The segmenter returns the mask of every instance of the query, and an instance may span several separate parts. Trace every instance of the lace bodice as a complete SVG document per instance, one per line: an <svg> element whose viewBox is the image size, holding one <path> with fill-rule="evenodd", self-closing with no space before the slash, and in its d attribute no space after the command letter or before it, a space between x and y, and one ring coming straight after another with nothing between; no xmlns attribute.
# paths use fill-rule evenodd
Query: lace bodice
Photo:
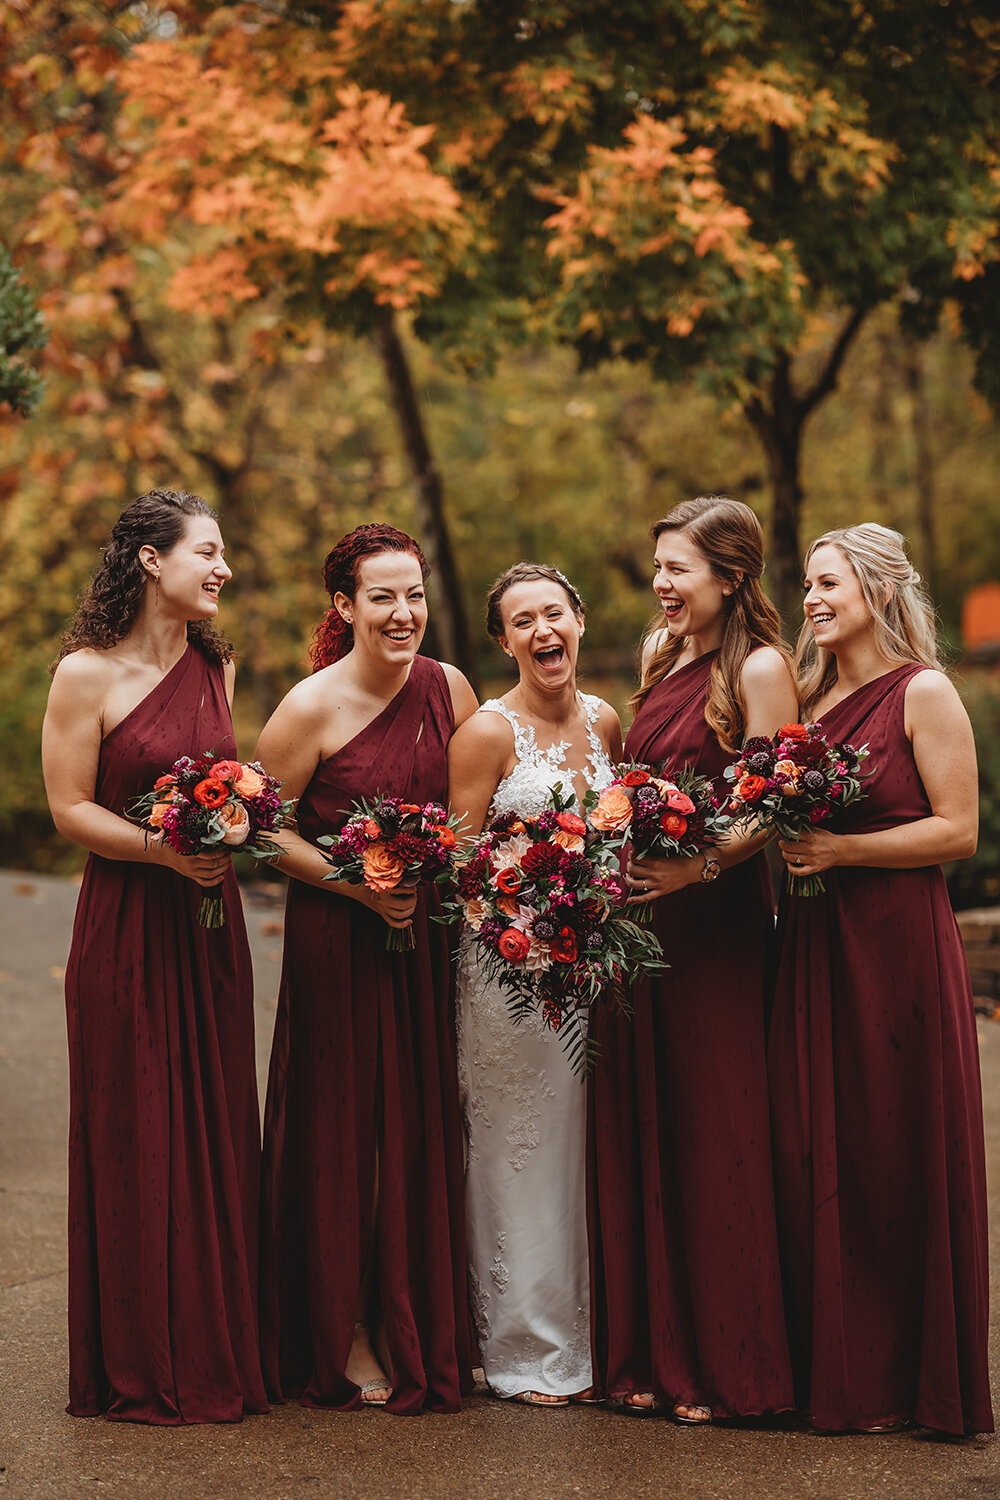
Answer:
<svg viewBox="0 0 1000 1500"><path fill-rule="evenodd" d="M487 822L504 813L512 812L533 817L548 807L552 789L561 782L564 798L575 798L573 780L576 768L570 767L565 758L569 743L561 740L542 751L538 747L533 726L523 726L516 714L499 699L490 699L477 711L498 713L507 720L513 730L517 762L512 772L497 787L487 817ZM614 779L613 768L596 730L601 701L597 696L580 693L579 698L585 712L587 734L590 751L584 769L589 787L600 791Z"/></svg>

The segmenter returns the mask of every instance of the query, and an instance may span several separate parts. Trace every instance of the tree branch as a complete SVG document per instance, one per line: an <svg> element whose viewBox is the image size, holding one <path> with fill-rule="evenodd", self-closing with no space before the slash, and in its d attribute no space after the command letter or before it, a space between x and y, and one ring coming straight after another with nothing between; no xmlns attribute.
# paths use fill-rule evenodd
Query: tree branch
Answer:
<svg viewBox="0 0 1000 1500"><path fill-rule="evenodd" d="M823 399L833 391L846 355L852 343L868 313L869 308L856 308L851 312L833 345L825 366L811 389L795 400L800 424Z"/></svg>

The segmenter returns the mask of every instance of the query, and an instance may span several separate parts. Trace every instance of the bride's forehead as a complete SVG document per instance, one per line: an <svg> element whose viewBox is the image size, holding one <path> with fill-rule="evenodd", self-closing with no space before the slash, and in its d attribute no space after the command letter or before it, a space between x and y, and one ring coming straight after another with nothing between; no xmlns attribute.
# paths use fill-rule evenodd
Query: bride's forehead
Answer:
<svg viewBox="0 0 1000 1500"><path fill-rule="evenodd" d="M502 595L501 604L503 614L510 618L522 611L534 612L545 610L553 606L566 607L569 603L566 593L558 583L545 579L523 580L513 585Z"/></svg>

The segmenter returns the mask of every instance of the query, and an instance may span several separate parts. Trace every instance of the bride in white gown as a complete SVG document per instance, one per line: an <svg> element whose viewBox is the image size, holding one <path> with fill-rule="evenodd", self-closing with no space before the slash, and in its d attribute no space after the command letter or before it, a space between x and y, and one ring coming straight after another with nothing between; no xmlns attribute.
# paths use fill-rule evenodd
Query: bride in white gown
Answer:
<svg viewBox="0 0 1000 1500"><path fill-rule="evenodd" d="M498 984L486 980L469 945L460 962L458 993L459 1072L468 1139L466 1194L471 1296L486 1378L494 1394L536 1405L559 1406L592 1398L585 1156L586 1088L572 1071L558 1037L534 1015L515 1023ZM576 691L576 661L584 625L582 601L573 586L556 569L522 562L498 579L488 597L487 629L519 666L519 682L502 698L488 701L454 733L448 751L451 807L466 817L466 831L477 833L499 813L537 814L547 807L553 786L580 800L588 787L606 787L621 756L621 728L615 711L601 699Z"/></svg>

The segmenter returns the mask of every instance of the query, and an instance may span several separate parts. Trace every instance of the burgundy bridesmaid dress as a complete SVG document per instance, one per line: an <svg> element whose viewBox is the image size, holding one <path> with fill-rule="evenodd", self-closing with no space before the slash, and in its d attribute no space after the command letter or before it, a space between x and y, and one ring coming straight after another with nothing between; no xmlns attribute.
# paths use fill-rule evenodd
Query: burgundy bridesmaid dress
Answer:
<svg viewBox="0 0 1000 1500"><path fill-rule="evenodd" d="M239 1420L244 1413L267 1411L258 1347L257 1255L260 1134L254 1063L252 967L237 882L231 869L217 891L225 897L226 926L208 931L196 919L204 891L169 868L91 856L83 878L66 978L70 1078L69 1261L70 1414L167 1425ZM236 756L223 670L190 644L185 654L146 698L104 737L100 753L96 801L119 814L182 754Z"/></svg>
<svg viewBox="0 0 1000 1500"><path fill-rule="evenodd" d="M359 1288L366 1268L377 1279L394 1375L390 1413L455 1412L472 1384L464 1228L462 1129L458 1094L448 930L430 918L441 911L435 886L421 886L413 924L416 947L405 954L386 951L387 926L379 916L350 898L292 879L288 893L282 975L265 1113L262 1320L265 1378L274 1398L298 1392L306 1405L355 1409L361 1394L345 1373L358 1313ZM416 802L445 801L447 745L454 723L448 684L439 664L417 655L405 687L363 731L318 767L298 804L298 831L309 841L340 827L354 799L384 793Z"/></svg>
<svg viewBox="0 0 1000 1500"><path fill-rule="evenodd" d="M717 1417L779 1412L793 1405L776 1236L765 1060L765 969L774 925L765 858L761 854L723 873L711 884L695 884L653 903L653 927L670 968L633 988L633 1020L605 1011L596 1024L601 1053L592 1084L590 1134L592 1296L595 1363L599 1382L612 1397L651 1391L661 1404L706 1404ZM626 738L625 753L640 763L693 767L725 789L722 770L733 757L721 748L704 717L714 651L677 670L648 693Z"/></svg>
<svg viewBox="0 0 1000 1500"><path fill-rule="evenodd" d="M823 873L826 895L782 897L779 927L780 954L769 1053L780 1233L798 1402L818 1427L842 1431L907 1419L946 1432L993 1431L987 1359L988 1276L987 1213L981 1093L975 1015L964 952L939 865L919 869L835 868ZM904 691L920 665L899 667L848 696L819 720L829 738L870 747L866 796L843 813L842 831L868 833L928 817L932 813L904 728Z"/></svg>

